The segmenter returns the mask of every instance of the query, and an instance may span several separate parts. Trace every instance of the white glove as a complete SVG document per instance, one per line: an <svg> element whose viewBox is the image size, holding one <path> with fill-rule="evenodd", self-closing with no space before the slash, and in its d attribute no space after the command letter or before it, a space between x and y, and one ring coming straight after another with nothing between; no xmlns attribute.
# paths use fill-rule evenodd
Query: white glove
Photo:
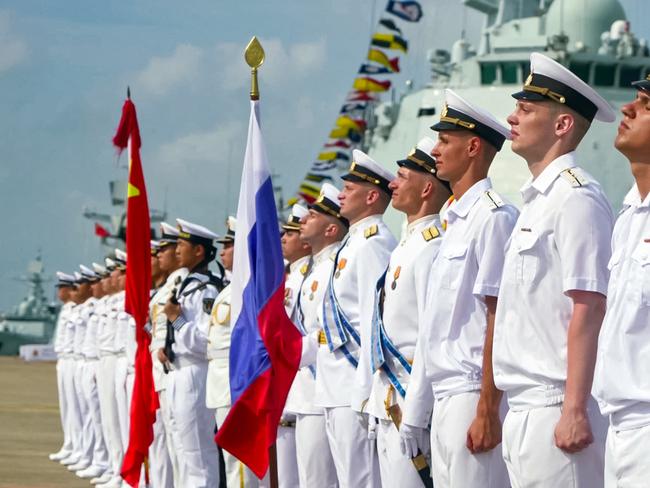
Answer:
<svg viewBox="0 0 650 488"><path fill-rule="evenodd" d="M377 436L377 422L378 424L377 418L371 415L368 415L368 439L371 440L376 440Z"/></svg>
<svg viewBox="0 0 650 488"><path fill-rule="evenodd" d="M409 460L417 456L419 448L419 443L422 442L423 434L424 429L406 424L402 424L399 431L400 439L400 448L403 455Z"/></svg>

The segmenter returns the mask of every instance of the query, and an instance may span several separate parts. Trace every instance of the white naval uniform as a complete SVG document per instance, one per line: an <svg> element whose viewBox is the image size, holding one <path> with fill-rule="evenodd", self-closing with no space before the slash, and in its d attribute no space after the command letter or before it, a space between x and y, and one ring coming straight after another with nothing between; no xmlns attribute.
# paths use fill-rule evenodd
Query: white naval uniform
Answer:
<svg viewBox="0 0 650 488"><path fill-rule="evenodd" d="M325 407L326 428L339 482L342 488L357 486L378 486L380 482L375 440L368 440L367 428L360 419L363 407L369 396L372 383L372 373L370 367L370 337L375 298L375 284L387 266L390 254L396 245L396 240L383 221L381 215L372 215L353 224L339 251L331 279L333 290L341 309L361 341L358 345L352 333L348 333L348 342L339 347L332 309L328 304L325 311L335 349L332 353L329 344L319 346L317 358L315 405ZM321 327L325 327L322 312L320 318ZM329 303L327 290L325 304Z"/></svg>
<svg viewBox="0 0 650 488"><path fill-rule="evenodd" d="M67 331L67 321L74 303L70 301L63 304L60 310L57 320L56 330L54 344L54 349L57 356L56 370L57 374L57 384L61 424L63 435L63 444L59 451L60 454L65 457L72 453L73 447L71 433L68 424L68 406L67 397L65 389L65 377L69 372L73 363L72 359L64 350Z"/></svg>
<svg viewBox="0 0 650 488"><path fill-rule="evenodd" d="M91 313L87 319L86 331L82 348L82 353L84 357L83 370L83 381L82 388L87 402L89 415L94 439L93 449L92 466L104 472L109 468L109 462L108 453L104 439L102 428L102 422L97 385L97 377L99 365L99 350L98 341L99 317L97 313L98 299L92 298L87 310Z"/></svg>
<svg viewBox="0 0 650 488"><path fill-rule="evenodd" d="M82 418L81 417L78 392L75 381L75 374L77 367L77 359L75 358L74 349L76 326L75 318L79 305L74 304L70 307L66 318L65 329L61 347L62 353L67 360L67 364L65 374L63 378L63 386L66 398L66 429L70 438L72 451L67 459L80 461L81 453Z"/></svg>
<svg viewBox="0 0 650 488"><path fill-rule="evenodd" d="M150 449L150 475L153 486L164 488L180 486L180 466L176 448L172 438L171 414L167 389L167 382L169 373L165 374L163 366L159 360L157 354L158 350L164 348L167 332L167 319L164 313L164 306L170 297L174 288L179 286L188 273L187 268L180 268L169 275L166 281L156 292L150 302L150 318L152 340L150 346L152 357L153 378L155 389L158 394L159 404L154 425L154 439Z"/></svg>
<svg viewBox="0 0 650 488"><path fill-rule="evenodd" d="M106 296L99 300L94 312L99 316L98 332L99 362L99 368L97 376L97 385L103 432L109 455L109 473L112 477L112 483L121 482L120 472L125 448L123 444L118 413L118 407L115 392L115 373L117 358L117 351L115 341L117 322L117 312L114 307L118 296L114 294Z"/></svg>
<svg viewBox="0 0 650 488"><path fill-rule="evenodd" d="M647 374L647 362L650 349L650 194L642 201L636 184L624 198L624 206L615 225L612 240L612 256L609 266L611 273L608 289L608 307L599 338L599 347L594 378L593 393L598 401L601 412L609 418L610 424L607 436L605 460L605 484L606 488L646 486L650 479L650 464L646 461L650 447L650 380Z"/></svg>
<svg viewBox="0 0 650 488"><path fill-rule="evenodd" d="M276 447L277 451L278 479L279 488L293 488L299 486L299 481L296 448L296 415L284 409L277 434ZM298 302L297 298L309 267L311 257L308 255L297 260L289 265L289 270L285 282L285 295L284 304L287 315L293 322Z"/></svg>
<svg viewBox="0 0 650 488"><path fill-rule="evenodd" d="M216 488L219 484L218 452L213 433L215 423L213 410L206 407L206 379L208 366L207 351L210 316L210 308L217 294L216 286L208 282L210 277L201 273L192 272L185 279L177 291L177 300L181 307L181 314L172 324L174 331L174 339L173 350L176 356L174 362L174 370L168 377L167 387L172 416L172 439L177 450L180 466L181 487Z"/></svg>
<svg viewBox="0 0 650 488"><path fill-rule="evenodd" d="M438 215L429 215L409 223L398 245L392 252L383 287L383 298L382 317L385 333L393 345L408 362L412 363L415 351L419 327L425 317L424 312L430 275L436 271L433 265L442 241L442 228ZM395 388L384 370L378 369L374 372L372 387L366 411L380 421L377 436L377 446L382 486L421 487L422 482L412 462L404 457L400 448L400 440L398 430L387 413L387 407L397 403L402 409L405 401ZM408 395L409 373L384 346L385 366L397 379Z"/></svg>
<svg viewBox="0 0 650 488"><path fill-rule="evenodd" d="M113 309L115 320L115 348L117 355L115 370L115 394L122 443L125 453L128 447L129 433L129 417L127 387L128 361L126 354L126 346L128 338L128 326L130 317L125 311L125 291L116 292L113 304Z"/></svg>
<svg viewBox="0 0 650 488"><path fill-rule="evenodd" d="M85 362L83 354L83 346L87 328L87 323L91 313L91 308L95 299L91 297L83 303L74 308L72 319L75 323L74 346L75 368L74 376L75 390L78 398L81 430L79 437L79 444L78 451L81 456L77 465L87 467L92 464L94 441L94 431L92 419L90 413L88 398L84 389L85 377Z"/></svg>
<svg viewBox="0 0 650 488"><path fill-rule="evenodd" d="M432 391L435 401L431 423L431 471L435 487L507 487L507 473L498 447L484 453L472 454L466 446L467 432L475 416L482 380L483 349L487 324L486 296L498 297L503 263L503 250L517 217L517 208L504 202L493 189L489 177L475 183L460 198L449 205L444 216L447 223L446 232L433 267L429 285L426 308L421 326L408 395L405 403L403 423L423 427L433 404L426 389Z"/></svg>
<svg viewBox="0 0 650 488"><path fill-rule="evenodd" d="M566 294L572 289L607 294L608 270L613 213L599 184L575 164L575 153L570 152L551 162L535 180L529 179L521 190L524 204L506 251L501 290L496 314L493 351L495 385L506 393L510 410L503 425L503 452L513 487L551 486L598 487L603 485L603 462L606 425L594 402L590 402L588 410L594 442L577 454L568 454L556 447L554 440L554 430L561 415L567 372L567 332L573 309L573 302Z"/></svg>
<svg viewBox="0 0 650 488"><path fill-rule="evenodd" d="M210 317L207 348L208 366L206 392L206 406L214 412L217 428L221 427L230 410L231 404L229 380L229 357L232 325L230 321L231 315L231 298L232 288L229 283L218 295L213 304ZM223 449L227 486L246 487L254 488L259 486L260 481L245 465L227 451Z"/></svg>
<svg viewBox="0 0 650 488"><path fill-rule="evenodd" d="M305 277L299 290L300 303L296 305L291 316L293 322L300 328L301 323L306 335L303 340L303 357L300 368L295 377L286 402L285 411L296 415L295 437L299 484L300 488L310 488L316 486L326 488L334 488L338 487L336 472L328 441L325 425L324 409L314 405L316 358L318 350L318 337L320 326L317 317L321 310L328 282L332 269L334 256L340 244L337 242L326 247L313 256L311 268Z"/></svg>

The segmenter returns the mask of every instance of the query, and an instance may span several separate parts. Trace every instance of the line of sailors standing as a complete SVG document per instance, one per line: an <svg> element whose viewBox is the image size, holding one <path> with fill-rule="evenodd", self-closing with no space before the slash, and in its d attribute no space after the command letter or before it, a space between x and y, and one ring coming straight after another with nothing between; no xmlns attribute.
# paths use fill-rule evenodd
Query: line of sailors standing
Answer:
<svg viewBox="0 0 650 488"><path fill-rule="evenodd" d="M577 165L575 151L593 120L614 121L614 111L592 88L553 60L536 53L531 56L531 70L506 127L483 109L447 89L445 107L434 127L439 141L424 137L392 173L357 149L341 190L325 182L318 199L307 208L296 205L283 228L282 245L287 267L285 309L303 336L302 358L278 431L278 468L281 487L431 486L442 487L647 487L650 468L644 457L650 447L650 382L644 372L650 313L650 78L635 83L637 98L624 106L615 145L629 160L635 181L617 220L598 182ZM148 471L154 487L268 486L224 451L222 471L211 427L221 425L229 409L230 286L235 223L230 217L224 239L202 226L179 220L177 228L163 224L154 265L150 326L155 382L161 404ZM132 386L134 334L132 322L123 312L124 255L116 252L116 259L73 276L59 275L63 306L57 340L59 389L65 437L61 452L51 456L101 486L119 486L119 464L126 444L128 389ZM522 212L499 196L487 176L491 163L508 139L533 174L522 189ZM407 218L399 243L381 219L390 203ZM215 241L222 242L223 277L214 277L206 268L216 255Z"/></svg>

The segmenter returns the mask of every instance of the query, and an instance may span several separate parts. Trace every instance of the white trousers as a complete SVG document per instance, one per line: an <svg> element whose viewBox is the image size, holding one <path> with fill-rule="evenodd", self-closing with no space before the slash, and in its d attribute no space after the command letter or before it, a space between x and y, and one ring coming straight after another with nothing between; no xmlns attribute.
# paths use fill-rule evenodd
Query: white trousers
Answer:
<svg viewBox="0 0 650 488"><path fill-rule="evenodd" d="M153 426L153 441L149 449L149 462L150 478L152 486L158 488L174 488L174 479L171 459L167 445L167 435L163 418L162 405L164 394L164 389L158 393L160 406L156 413L156 420Z"/></svg>
<svg viewBox="0 0 650 488"><path fill-rule="evenodd" d="M92 418L90 414L90 407L84 390L85 374L84 359L77 359L75 366L74 379L76 392L78 396L79 410L81 425L81 429L80 444L78 452L80 455L79 464L90 466L92 464L94 443L94 430Z"/></svg>
<svg viewBox="0 0 650 488"><path fill-rule="evenodd" d="M67 408L66 423L75 456L80 457L82 450L82 435L83 431L80 404L80 394L76 385L75 381L77 366L77 360L70 358L65 370L64 381L64 387L66 398Z"/></svg>
<svg viewBox="0 0 650 488"><path fill-rule="evenodd" d="M206 488L217 488L219 484L219 475L218 452L214 439L214 410L206 408L206 390L207 362L179 367L169 374L167 387L172 413L173 442L177 449L180 466L180 475L181 479L179 487Z"/></svg>
<svg viewBox="0 0 650 488"><path fill-rule="evenodd" d="M278 426L276 445L277 455L278 479L278 484L279 488L295 488L299 486L298 471L296 453L296 430L295 426Z"/></svg>
<svg viewBox="0 0 650 488"><path fill-rule="evenodd" d="M434 486L438 488L505 488L509 486L508 477L500 446L484 453L472 454L466 446L467 432L476 415L476 410L479 397L479 392L468 392L437 400L433 410L431 428L431 469Z"/></svg>
<svg viewBox="0 0 650 488"><path fill-rule="evenodd" d="M326 432L324 415L305 415L297 414L295 433L299 483L300 488L320 487L325 488L336 488L338 485L334 461L332 457Z"/></svg>
<svg viewBox="0 0 650 488"><path fill-rule="evenodd" d="M647 487L650 483L650 464L647 459L650 451L650 424L646 426L630 430L616 431L610 426L607 434L605 460L605 488L638 488Z"/></svg>
<svg viewBox="0 0 650 488"><path fill-rule="evenodd" d="M125 452L128 447L129 429L128 430L129 422L128 402L127 391L127 381L128 361L125 355L119 355L116 360L115 367L115 394L122 444Z"/></svg>
<svg viewBox="0 0 650 488"><path fill-rule="evenodd" d="M578 453L569 454L556 447L554 439L554 431L561 414L561 405L552 406L522 411L508 411L503 427L503 455L509 471L512 488L535 488L558 487L585 488L601 488L604 484L603 478L606 428L606 421L600 414L594 401L589 403L588 411L594 442Z"/></svg>
<svg viewBox="0 0 650 488"><path fill-rule="evenodd" d="M368 439L367 428L360 419L360 415L349 407L329 407L325 409L325 426L331 453L333 458L340 488L373 487L380 487L381 483L376 447L376 442Z"/></svg>
<svg viewBox="0 0 650 488"><path fill-rule="evenodd" d="M382 486L385 487L418 488L422 488L422 481L413 463L402 454L400 447L400 440L399 433L392 422L380 420L377 429L377 447ZM421 433L424 437L422 444L427 444L429 432L426 430ZM428 450L425 454L428 457Z"/></svg>
<svg viewBox="0 0 650 488"><path fill-rule="evenodd" d="M91 360L83 362L83 388L88 408L88 413L92 426L94 443L93 444L92 465L105 471L109 468L109 458L102 430L102 420L96 378L99 367L99 360Z"/></svg>
<svg viewBox="0 0 650 488"><path fill-rule="evenodd" d="M61 424L63 435L63 444L60 450L61 452L70 453L73 451L73 447L72 438L67 419L68 413L68 403L65 388L65 377L69 370L73 360L68 358L59 358L56 365L57 379L57 384Z"/></svg>
<svg viewBox="0 0 650 488"><path fill-rule="evenodd" d="M241 462L224 449L223 452L226 476L226 486L229 488L234 487L257 488L261 486L260 481L252 471L251 471ZM222 425L231 407L220 407L215 409L215 420L218 427Z"/></svg>
<svg viewBox="0 0 650 488"><path fill-rule="evenodd" d="M178 449L174 442L173 433L173 415L170 402L168 389L165 389L158 391L160 408L159 409L163 423L165 438L165 444L167 449L172 471L173 483L173 487L179 487L181 478L180 475L180 461L178 455Z"/></svg>
<svg viewBox="0 0 650 488"><path fill-rule="evenodd" d="M97 383L99 402L102 421L102 430L109 454L110 470L109 474L115 477L119 475L125 450L122 441L115 390L115 373L116 355L109 355L100 358L97 379Z"/></svg>

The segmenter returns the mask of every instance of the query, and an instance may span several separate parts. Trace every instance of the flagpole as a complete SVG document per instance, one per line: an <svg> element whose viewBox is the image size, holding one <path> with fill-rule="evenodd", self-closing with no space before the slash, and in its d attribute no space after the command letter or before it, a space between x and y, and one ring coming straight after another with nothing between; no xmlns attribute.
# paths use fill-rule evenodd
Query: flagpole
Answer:
<svg viewBox="0 0 650 488"><path fill-rule="evenodd" d="M259 101L258 69L263 64L265 57L264 51L257 37L254 35L245 50L244 57L246 62L251 69L251 80L250 101ZM270 488L278 488L279 484L278 478L277 459L277 452L275 441L269 448L269 478Z"/></svg>

